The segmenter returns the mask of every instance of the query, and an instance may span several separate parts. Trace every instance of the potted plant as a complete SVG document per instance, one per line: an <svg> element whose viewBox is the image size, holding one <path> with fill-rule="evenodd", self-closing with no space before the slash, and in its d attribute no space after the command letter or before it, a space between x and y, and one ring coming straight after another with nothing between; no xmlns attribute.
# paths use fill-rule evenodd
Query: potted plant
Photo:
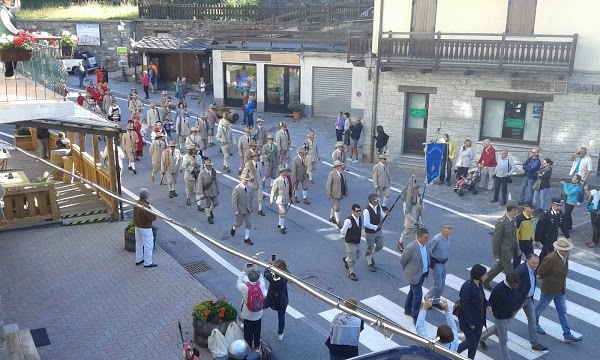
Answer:
<svg viewBox="0 0 600 360"><path fill-rule="evenodd" d="M194 341L199 347L208 348L208 338L211 334L213 329L217 329L224 335L229 324L237 319L237 311L232 305L227 302L225 297L218 300L206 300L199 303L194 307L192 312L194 333Z"/></svg>
<svg viewBox="0 0 600 360"><path fill-rule="evenodd" d="M25 150L34 150L33 138L31 134L31 130L27 127L17 127L14 131L15 146Z"/></svg>
<svg viewBox="0 0 600 360"><path fill-rule="evenodd" d="M79 40L77 36L78 35L72 34L68 31L62 31L60 42L62 54L63 57L72 58L73 56L73 48L78 45L79 41Z"/></svg>
<svg viewBox="0 0 600 360"><path fill-rule="evenodd" d="M288 109L293 112L293 117L294 121L297 121L301 119L301 114L304 107L304 104L298 101L293 101L288 104Z"/></svg>
<svg viewBox="0 0 600 360"><path fill-rule="evenodd" d="M36 39L28 32L21 32L17 35L10 35L2 34L0 37L0 61L8 62L9 61L27 61L31 60L32 54L32 49L31 45Z"/></svg>
<svg viewBox="0 0 600 360"><path fill-rule="evenodd" d="M125 249L126 251L131 252L135 252L135 227L133 223L133 221L129 221L124 231ZM152 228L154 245L155 247L156 243L157 228L153 226Z"/></svg>

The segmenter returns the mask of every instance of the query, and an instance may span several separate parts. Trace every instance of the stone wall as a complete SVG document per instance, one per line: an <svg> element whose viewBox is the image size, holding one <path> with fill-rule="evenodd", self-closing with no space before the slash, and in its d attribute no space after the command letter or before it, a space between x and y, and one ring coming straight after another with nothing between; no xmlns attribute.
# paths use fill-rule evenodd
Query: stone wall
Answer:
<svg viewBox="0 0 600 360"><path fill-rule="evenodd" d="M460 147L464 139L472 139L477 159L481 152L482 98L475 97L475 90L482 90L552 94L551 88L547 91L532 91L522 88L515 88L515 80L519 80L521 86L540 89L536 84L553 84L557 77L545 76L520 76L512 80L508 74L482 74L467 76L460 73L450 73L438 72L427 74L405 71L392 71L380 73L378 97L377 124L383 126L390 137L388 148L392 156L397 159L403 152L406 92L399 92L398 85L404 85L437 87L437 93L429 96L427 140L433 139L437 127L441 126L441 134L448 132ZM570 165L568 158L581 146L587 146L596 168L600 137L599 117L600 75L576 74L567 79L569 91L565 94L554 94L554 101L544 103L539 146L541 158L550 157L554 162L555 173L557 177L567 175ZM533 145L517 144L506 141L493 143L496 149L507 149L511 157L518 163L523 163ZM366 92L365 121L366 133L372 132L370 115L372 90L370 85ZM365 142L364 150L367 155L371 143Z"/></svg>

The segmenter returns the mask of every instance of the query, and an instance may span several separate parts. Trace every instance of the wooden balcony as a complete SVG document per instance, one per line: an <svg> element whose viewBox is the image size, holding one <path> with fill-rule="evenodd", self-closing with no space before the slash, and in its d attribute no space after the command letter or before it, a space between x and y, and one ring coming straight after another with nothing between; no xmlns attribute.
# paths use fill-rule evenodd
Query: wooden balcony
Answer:
<svg viewBox="0 0 600 360"><path fill-rule="evenodd" d="M387 32L381 35L378 55L381 68L396 67L435 71L440 70L454 70L467 71L472 70L520 72L541 72L562 75L572 75L578 35L520 35L504 34L434 33ZM348 60L358 61L366 52L365 47L372 35L366 33L361 36L354 34L349 37Z"/></svg>

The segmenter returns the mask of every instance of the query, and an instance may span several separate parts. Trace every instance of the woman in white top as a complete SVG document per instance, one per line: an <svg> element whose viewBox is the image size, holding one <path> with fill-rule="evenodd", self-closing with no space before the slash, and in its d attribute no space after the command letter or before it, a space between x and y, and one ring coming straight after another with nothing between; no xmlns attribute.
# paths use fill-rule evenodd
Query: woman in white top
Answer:
<svg viewBox="0 0 600 360"><path fill-rule="evenodd" d="M243 320L244 328L244 339L252 349L260 349L261 325L261 321L263 313L262 309L254 311L251 311L248 306L248 296L250 288L259 284L263 297L263 307L264 305L264 299L267 295L267 291L264 278L255 266L246 267L246 266L239 275L236 285L242 296L242 307L241 316Z"/></svg>
<svg viewBox="0 0 600 360"><path fill-rule="evenodd" d="M456 165L457 169L456 176L457 180L461 179L462 175L466 177L468 173L468 169L470 168L472 161L474 157L474 152L471 146L472 145L471 140L465 140L463 145L460 149L459 155L456 161Z"/></svg>

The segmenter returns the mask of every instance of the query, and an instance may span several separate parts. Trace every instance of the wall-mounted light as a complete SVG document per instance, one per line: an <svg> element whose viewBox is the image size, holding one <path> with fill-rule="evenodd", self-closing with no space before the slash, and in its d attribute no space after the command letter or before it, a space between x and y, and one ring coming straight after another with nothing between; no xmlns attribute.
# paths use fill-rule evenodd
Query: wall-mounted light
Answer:
<svg viewBox="0 0 600 360"><path fill-rule="evenodd" d="M365 66L368 70L368 81L371 81L372 76L372 72L375 67L377 58L377 57L378 56L370 51L364 55L364 58Z"/></svg>

